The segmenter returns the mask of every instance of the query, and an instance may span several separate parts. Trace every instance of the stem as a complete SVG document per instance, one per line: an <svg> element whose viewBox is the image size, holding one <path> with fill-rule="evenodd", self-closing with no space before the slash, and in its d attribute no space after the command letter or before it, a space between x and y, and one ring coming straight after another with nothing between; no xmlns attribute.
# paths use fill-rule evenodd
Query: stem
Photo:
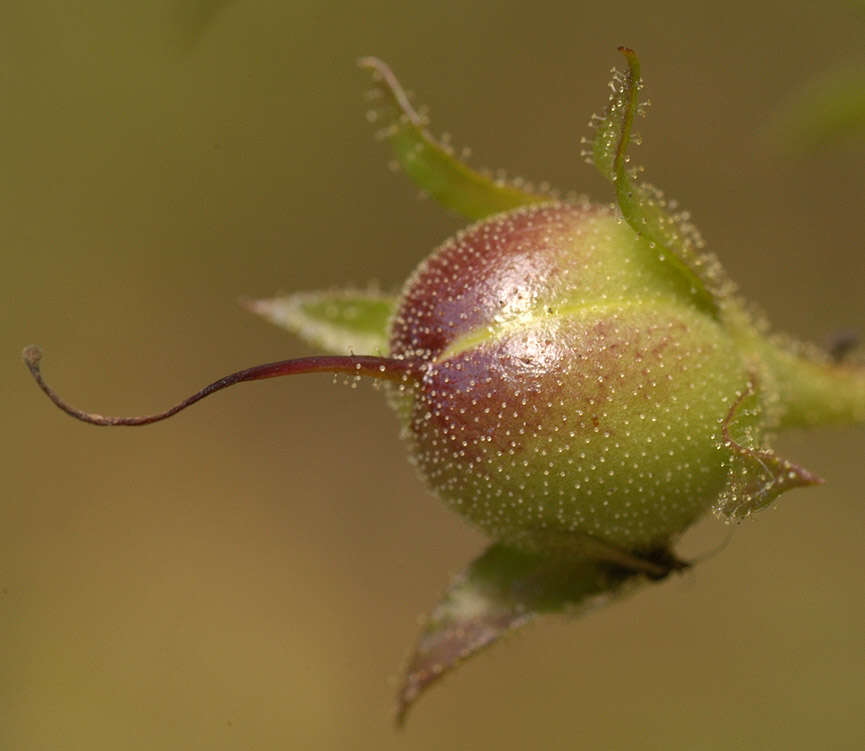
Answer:
<svg viewBox="0 0 865 751"><path fill-rule="evenodd" d="M369 356L316 356L279 361L255 366L224 376L164 411L150 415L129 417L113 417L80 410L67 403L44 381L40 367L42 352L37 346L28 346L22 353L23 359L40 388L57 407L78 420L100 426L138 426L154 423L168 418L210 395L227 387L243 382L290 375L327 372L369 377L396 382L417 382L422 375L419 361Z"/></svg>
<svg viewBox="0 0 865 751"><path fill-rule="evenodd" d="M839 363L817 352L798 351L784 342L763 338L758 344L761 356L770 369L780 399L781 411L779 428L810 427L838 424L865 423L865 367L860 365Z"/></svg>

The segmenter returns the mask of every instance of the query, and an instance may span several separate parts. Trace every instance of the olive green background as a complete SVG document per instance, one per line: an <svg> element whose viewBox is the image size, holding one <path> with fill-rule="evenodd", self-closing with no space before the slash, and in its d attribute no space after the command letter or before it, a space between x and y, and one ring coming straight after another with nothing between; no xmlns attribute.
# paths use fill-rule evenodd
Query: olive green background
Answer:
<svg viewBox="0 0 865 751"><path fill-rule="evenodd" d="M825 486L784 496L776 509L736 529L726 549L687 574L579 621L542 621L461 670L421 701L402 734L390 725L395 678L417 631L417 617L430 608L450 576L484 547L483 539L429 496L415 478L381 394L366 386L354 391L320 375L246 385L213 398L170 422L138 430L94 428L74 422L53 408L33 386L17 354L25 343L44 345L46 378L77 405L110 414L154 411L228 371L310 350L239 308L237 298L374 281L394 290L421 258L461 225L387 170L388 155L365 120L358 55L381 55L431 109L434 127L473 147L473 161L611 200L611 191L577 155L590 113L601 110L618 43L638 49L653 103L637 156L653 181L683 201L746 294L765 308L778 327L818 341L838 330L865 327L862 218L865 195L865 151L828 151L792 159L773 153L761 138L771 115L800 82L861 52L865 15L851 4L729 2L721 3L453 2L118 2L54 1L9 4L0 33L0 391L3 491L0 497L0 748L17 751L226 749L853 749L865 746L864 430L855 428L783 437L779 450L827 478ZM724 525L709 519L683 540L680 551L699 556L726 540Z"/></svg>

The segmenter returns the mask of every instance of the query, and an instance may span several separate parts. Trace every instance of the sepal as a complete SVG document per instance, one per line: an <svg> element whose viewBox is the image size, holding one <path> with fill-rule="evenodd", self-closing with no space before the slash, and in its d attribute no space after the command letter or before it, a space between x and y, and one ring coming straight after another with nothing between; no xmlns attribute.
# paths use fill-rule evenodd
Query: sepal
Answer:
<svg viewBox="0 0 865 751"><path fill-rule="evenodd" d="M475 171L455 156L453 147L434 138L429 131L427 118L413 108L406 93L388 66L376 57L366 57L357 61L361 67L373 73L374 87L370 93L372 106L368 113L368 118L378 126L380 135L389 141L397 162L404 172L423 190L444 206L466 217L474 220L522 206L554 200L555 196L545 191L536 192L517 180L497 179Z"/></svg>
<svg viewBox="0 0 865 751"><path fill-rule="evenodd" d="M397 722L401 725L414 702L434 683L471 657L542 614L559 613L578 615L608 603L649 579L643 572L589 557L558 557L554 555L531 553L496 542L455 578L442 599L429 616L410 659L398 696ZM660 562L649 563L650 568L663 569L665 573L685 565L668 556L663 556Z"/></svg>
<svg viewBox="0 0 865 751"><path fill-rule="evenodd" d="M336 354L354 354L387 355L389 351L388 336L388 325L396 304L396 299L378 292L345 290L346 291L307 292L244 302L245 307L277 325L287 329L311 345Z"/></svg>
<svg viewBox="0 0 865 751"><path fill-rule="evenodd" d="M596 132L590 141L591 149L586 153L599 172L615 186L617 203L624 218L635 232L647 241L650 250L685 281L696 304L714 316L718 316L720 300L731 292L732 286L715 258L701 251L704 242L686 212L671 213L676 207L674 202L666 200L660 190L647 183L633 181L640 171L630 166L629 146L637 139L633 134L633 123L637 114L642 114L638 95L642 85L639 61L634 50L619 47L628 64L628 70L623 73L614 69L609 99L605 114L594 118L592 125Z"/></svg>
<svg viewBox="0 0 865 751"><path fill-rule="evenodd" d="M800 466L779 456L768 447L755 446L756 440L755 417L758 421L762 407L753 379L739 395L731 407L722 425L722 448L730 452L728 485L713 507L716 514L730 521L739 521L770 505L783 493L794 488L822 484L822 479Z"/></svg>

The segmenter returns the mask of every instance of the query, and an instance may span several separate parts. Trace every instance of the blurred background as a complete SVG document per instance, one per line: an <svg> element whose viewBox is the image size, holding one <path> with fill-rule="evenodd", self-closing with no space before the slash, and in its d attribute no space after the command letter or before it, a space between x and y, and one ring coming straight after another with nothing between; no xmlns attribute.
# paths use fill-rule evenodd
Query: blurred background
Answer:
<svg viewBox="0 0 865 751"><path fill-rule="evenodd" d="M464 3L158 0L151 3L49 0L8 6L0 33L0 286L0 398L4 486L0 501L0 748L16 751L125 749L669 749L862 748L865 744L864 429L783 436L778 450L827 478L824 486L784 496L772 512L737 528L727 548L689 573L579 621L545 620L469 664L423 698L402 734L391 726L396 677L418 630L417 617L432 607L450 577L483 548L483 538L427 495L405 459L395 420L373 388L350 389L315 376L242 386L156 427L112 431L76 424L37 392L18 356L23 344L44 345L46 378L76 405L108 414L139 414L161 408L214 378L247 365L309 353L302 344L239 308L238 298L375 281L393 291L428 252L462 224L386 169L389 156L364 119L367 78L354 65L360 54L384 57L431 111L434 129L473 149L472 162L611 200L611 191L577 155L588 117L602 108L618 43L638 49L652 105L637 156L652 181L683 202L747 296L761 303L777 327L822 342L839 330L865 329L862 214L865 203L865 148L831 148L790 156L765 137L773 116L804 81L833 66L860 62L865 13L853 3L770 2ZM680 542L683 555L700 555L725 541L727 528L709 519Z"/></svg>

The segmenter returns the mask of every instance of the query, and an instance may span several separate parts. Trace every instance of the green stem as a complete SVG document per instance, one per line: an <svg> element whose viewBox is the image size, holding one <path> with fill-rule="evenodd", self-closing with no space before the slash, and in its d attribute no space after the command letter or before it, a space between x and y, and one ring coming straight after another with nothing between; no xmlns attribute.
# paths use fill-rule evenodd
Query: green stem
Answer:
<svg viewBox="0 0 865 751"><path fill-rule="evenodd" d="M756 343L762 360L768 368L778 393L780 410L778 428L808 427L856 423L865 423L865 367L834 362L829 357L816 352L796 351L796 347L773 339L762 337Z"/></svg>

